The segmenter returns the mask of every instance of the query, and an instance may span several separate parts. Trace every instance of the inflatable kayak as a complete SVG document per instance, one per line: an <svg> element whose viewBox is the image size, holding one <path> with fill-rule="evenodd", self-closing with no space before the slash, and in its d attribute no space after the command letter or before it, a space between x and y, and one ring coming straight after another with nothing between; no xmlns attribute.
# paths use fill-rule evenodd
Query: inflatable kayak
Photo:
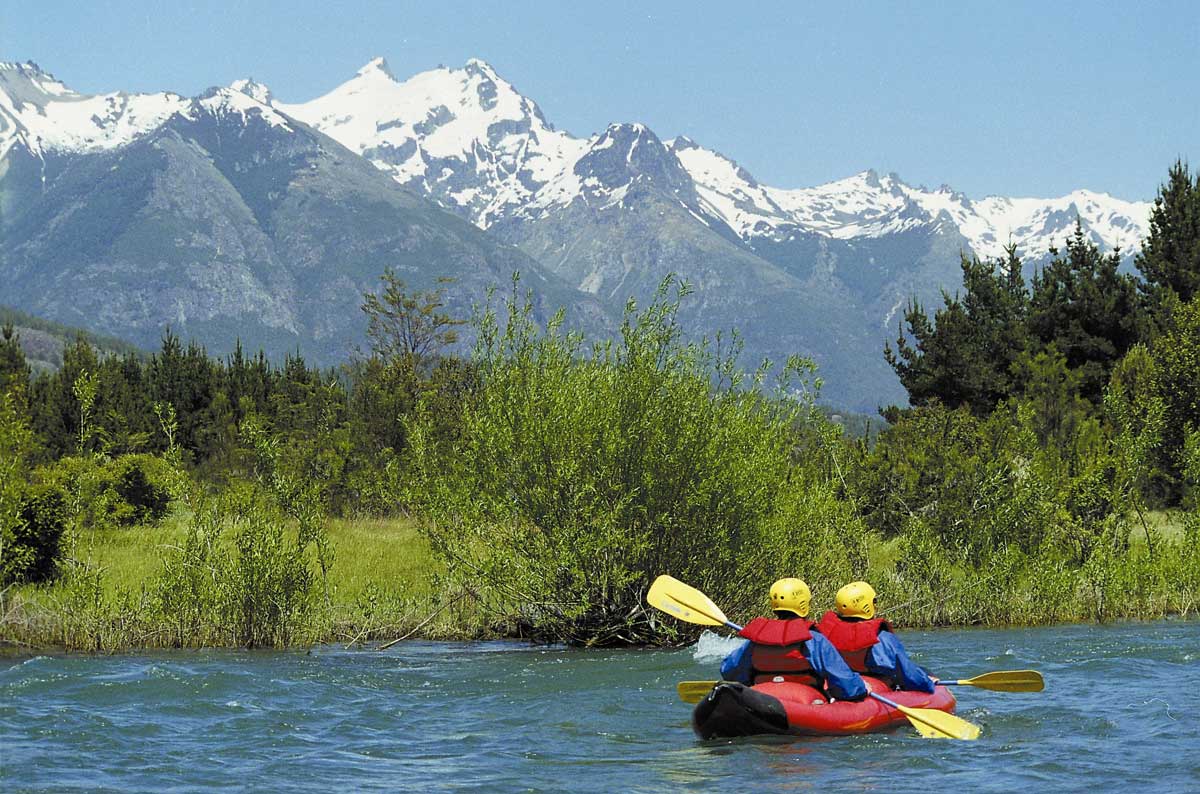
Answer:
<svg viewBox="0 0 1200 794"><path fill-rule="evenodd" d="M869 697L859 701L827 701L816 688L800 683L784 681L760 683L751 687L732 682L721 682L695 707L692 718L693 728L702 739L734 737L762 734L805 735L846 735L876 732L909 722L900 711ZM936 709L952 714L957 702L946 686L937 686L934 693L890 690L880 679L862 676L871 689L906 707Z"/></svg>

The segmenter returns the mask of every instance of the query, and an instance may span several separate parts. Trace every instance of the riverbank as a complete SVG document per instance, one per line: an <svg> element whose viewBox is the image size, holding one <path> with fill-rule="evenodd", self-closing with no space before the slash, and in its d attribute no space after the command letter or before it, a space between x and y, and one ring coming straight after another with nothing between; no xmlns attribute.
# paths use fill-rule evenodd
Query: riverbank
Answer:
<svg viewBox="0 0 1200 794"><path fill-rule="evenodd" d="M1060 565L1023 558L999 559L986 571L949 567L931 557L929 570L915 572L898 542L875 539L869 544L868 577L880 591L883 611L900 627L1017 626L1194 615L1200 608L1200 579L1178 515L1159 512L1147 516L1152 545L1140 524L1132 529L1128 552L1108 566L1071 570ZM165 563L186 542L192 514L179 505L158 525L88 531L76 536L65 575L51 584L10 587L0 600L0 651L21 652L49 649L92 652L235 644L211 636L180 637L156 601ZM498 639L519 635L517 626L486 610L473 593L447 580L445 570L411 518L328 520L327 531L333 557L326 583L317 585L303 621L298 624L290 645L380 643L404 637L431 640ZM814 615L831 606L832 592L815 592Z"/></svg>
<svg viewBox="0 0 1200 794"><path fill-rule="evenodd" d="M164 570L164 561L186 542L191 513L179 506L158 525L85 531L75 538L64 575L51 584L11 586L0 602L0 650L54 649L100 651L178 646L160 617L155 618L156 585ZM292 645L385 641L403 636L444 639L493 637L469 595L444 586L444 570L411 519L330 519L326 528L334 555L328 573L328 587L317 585L311 608Z"/></svg>

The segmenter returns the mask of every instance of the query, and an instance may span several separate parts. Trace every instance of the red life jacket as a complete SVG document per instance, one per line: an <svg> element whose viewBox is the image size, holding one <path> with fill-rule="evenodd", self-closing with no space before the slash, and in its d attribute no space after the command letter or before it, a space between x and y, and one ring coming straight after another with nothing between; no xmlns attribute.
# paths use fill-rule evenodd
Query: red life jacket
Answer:
<svg viewBox="0 0 1200 794"><path fill-rule="evenodd" d="M803 652L803 643L811 638L814 623L804 618L785 620L757 617L740 631L737 635L751 641L751 666L755 675L754 683L760 683L778 677L807 684L820 683L816 675Z"/></svg>
<svg viewBox="0 0 1200 794"><path fill-rule="evenodd" d="M879 618L856 620L846 620L833 611L827 611L822 617L816 627L842 655L852 670L859 673L869 672L866 666L867 655L876 642L880 631L891 631L891 626L886 620Z"/></svg>

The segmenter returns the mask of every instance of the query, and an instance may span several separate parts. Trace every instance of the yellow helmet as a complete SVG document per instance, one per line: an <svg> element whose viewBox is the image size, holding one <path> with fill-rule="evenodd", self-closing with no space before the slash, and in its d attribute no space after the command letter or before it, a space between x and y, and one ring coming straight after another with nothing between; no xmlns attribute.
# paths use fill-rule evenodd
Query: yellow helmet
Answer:
<svg viewBox="0 0 1200 794"><path fill-rule="evenodd" d="M788 610L800 617L807 617L810 609L811 593L809 588L803 580L792 577L777 580L771 587L769 597L772 611Z"/></svg>
<svg viewBox="0 0 1200 794"><path fill-rule="evenodd" d="M875 606L876 592L867 582L857 581L846 585L837 592L835 599L836 612L843 617L873 618L875 614Z"/></svg>

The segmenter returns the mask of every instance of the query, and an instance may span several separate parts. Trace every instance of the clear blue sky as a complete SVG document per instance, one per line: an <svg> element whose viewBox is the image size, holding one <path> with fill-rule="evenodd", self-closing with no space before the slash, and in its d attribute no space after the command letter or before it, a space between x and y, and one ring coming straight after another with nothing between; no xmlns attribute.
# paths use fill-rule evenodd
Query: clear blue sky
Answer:
<svg viewBox="0 0 1200 794"><path fill-rule="evenodd" d="M442 64L460 65L471 56L484 58L542 109L555 125L584 136L614 121L644 121L663 137L685 134L732 157L767 184L788 187L813 185L873 167L931 187L944 182L976 198L989 194L1051 196L1082 186L1130 199L1150 199L1176 156L1200 165L1200 2L1093 2L825 3L573 2L311 2L304 0L234 3L32 0L0 3L0 60L33 60L81 92L173 90L187 95L249 75L267 84L283 101L309 100L347 79L372 56L384 55L399 78Z"/></svg>

